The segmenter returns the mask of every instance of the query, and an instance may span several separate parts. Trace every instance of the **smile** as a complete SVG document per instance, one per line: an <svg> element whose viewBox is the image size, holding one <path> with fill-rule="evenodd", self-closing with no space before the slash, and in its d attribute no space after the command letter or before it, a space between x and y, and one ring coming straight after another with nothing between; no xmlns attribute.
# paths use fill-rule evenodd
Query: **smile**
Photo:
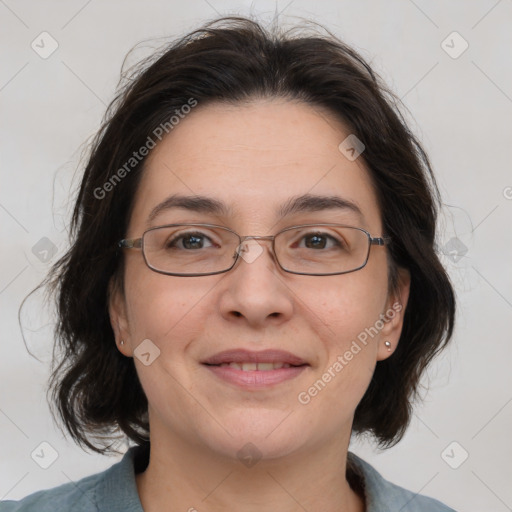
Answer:
<svg viewBox="0 0 512 512"><path fill-rule="evenodd" d="M310 366L306 364L298 366L293 366L287 363L256 363L252 362L244 363L236 363L232 362L215 365L204 365L216 378L226 383L233 384L243 389L251 390L271 387L297 377Z"/></svg>
<svg viewBox="0 0 512 512"><path fill-rule="evenodd" d="M241 363L235 362L228 363L223 363L217 366L224 367L229 367L244 371L267 371L279 369L284 368L289 368L293 365L286 363L281 362L269 363L263 363L245 362Z"/></svg>

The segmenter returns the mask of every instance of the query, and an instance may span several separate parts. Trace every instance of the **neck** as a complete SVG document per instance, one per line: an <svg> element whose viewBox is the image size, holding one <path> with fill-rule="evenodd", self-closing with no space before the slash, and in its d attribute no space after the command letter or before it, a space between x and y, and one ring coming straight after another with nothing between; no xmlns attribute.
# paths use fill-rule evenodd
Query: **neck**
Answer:
<svg viewBox="0 0 512 512"><path fill-rule="evenodd" d="M155 512L163 510L204 511L213 512L229 510L237 510L243 512L254 512L264 510L279 510L283 512L295 512L307 510L322 510L326 512L365 512L364 499L351 489L346 478L348 440L341 440L328 446L311 446L306 450L269 460L259 459L255 451L253 459L235 459L223 456L202 446L188 444L183 438L172 440L156 436L152 429L149 464L145 471L136 475L137 489L145 512ZM246 448L246 453L251 454L251 448Z"/></svg>

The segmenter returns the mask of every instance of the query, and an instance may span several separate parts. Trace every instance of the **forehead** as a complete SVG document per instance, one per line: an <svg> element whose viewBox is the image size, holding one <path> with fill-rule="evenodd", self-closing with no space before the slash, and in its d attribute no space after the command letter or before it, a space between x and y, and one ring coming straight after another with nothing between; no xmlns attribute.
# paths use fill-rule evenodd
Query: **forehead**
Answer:
<svg viewBox="0 0 512 512"><path fill-rule="evenodd" d="M350 217L364 228L380 230L380 218L375 195L368 172L360 158L350 162L338 149L341 142L350 134L341 123L325 110L299 102L280 99L267 100L256 100L246 104L232 105L217 103L197 107L175 127L152 151L148 156L136 196L130 225L133 230L143 229L150 221L156 226L159 215L165 219L165 207L155 216L155 210L171 196L205 196L224 204L225 208L213 213L220 220L242 223L263 229L273 225L293 199L307 195L334 196L354 204L363 215Z"/></svg>

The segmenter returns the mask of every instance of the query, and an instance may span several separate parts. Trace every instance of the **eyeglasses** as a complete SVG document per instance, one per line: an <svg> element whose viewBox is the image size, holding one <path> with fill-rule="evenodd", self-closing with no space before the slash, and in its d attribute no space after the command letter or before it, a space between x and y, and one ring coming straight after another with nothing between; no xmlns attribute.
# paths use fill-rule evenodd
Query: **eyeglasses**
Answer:
<svg viewBox="0 0 512 512"><path fill-rule="evenodd" d="M118 247L128 249L141 248L146 265L153 271L167 275L178 276L198 276L218 274L229 271L234 267L240 256L248 262L252 262L263 250L256 241L252 251L246 240L270 240L275 258L281 269L289 273L316 276L344 274L362 269L367 263L372 245L385 246L391 241L389 237L372 237L365 229L337 224L308 224L289 227L272 236L241 236L229 228L211 224L172 224L151 228L144 232L141 238L119 240Z"/></svg>

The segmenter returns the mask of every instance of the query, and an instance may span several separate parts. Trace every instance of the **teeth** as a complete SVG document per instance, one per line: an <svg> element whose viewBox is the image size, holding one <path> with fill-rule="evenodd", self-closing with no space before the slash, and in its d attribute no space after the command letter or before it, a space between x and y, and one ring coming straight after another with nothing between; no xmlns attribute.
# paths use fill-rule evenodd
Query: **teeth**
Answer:
<svg viewBox="0 0 512 512"><path fill-rule="evenodd" d="M289 368L291 365L287 363L283 363L279 362L275 363L260 363L248 362L240 363L233 362L229 363L223 363L219 365L222 367L229 366L229 367L244 371L255 371L257 370L262 371L266 371L278 369L283 368Z"/></svg>

